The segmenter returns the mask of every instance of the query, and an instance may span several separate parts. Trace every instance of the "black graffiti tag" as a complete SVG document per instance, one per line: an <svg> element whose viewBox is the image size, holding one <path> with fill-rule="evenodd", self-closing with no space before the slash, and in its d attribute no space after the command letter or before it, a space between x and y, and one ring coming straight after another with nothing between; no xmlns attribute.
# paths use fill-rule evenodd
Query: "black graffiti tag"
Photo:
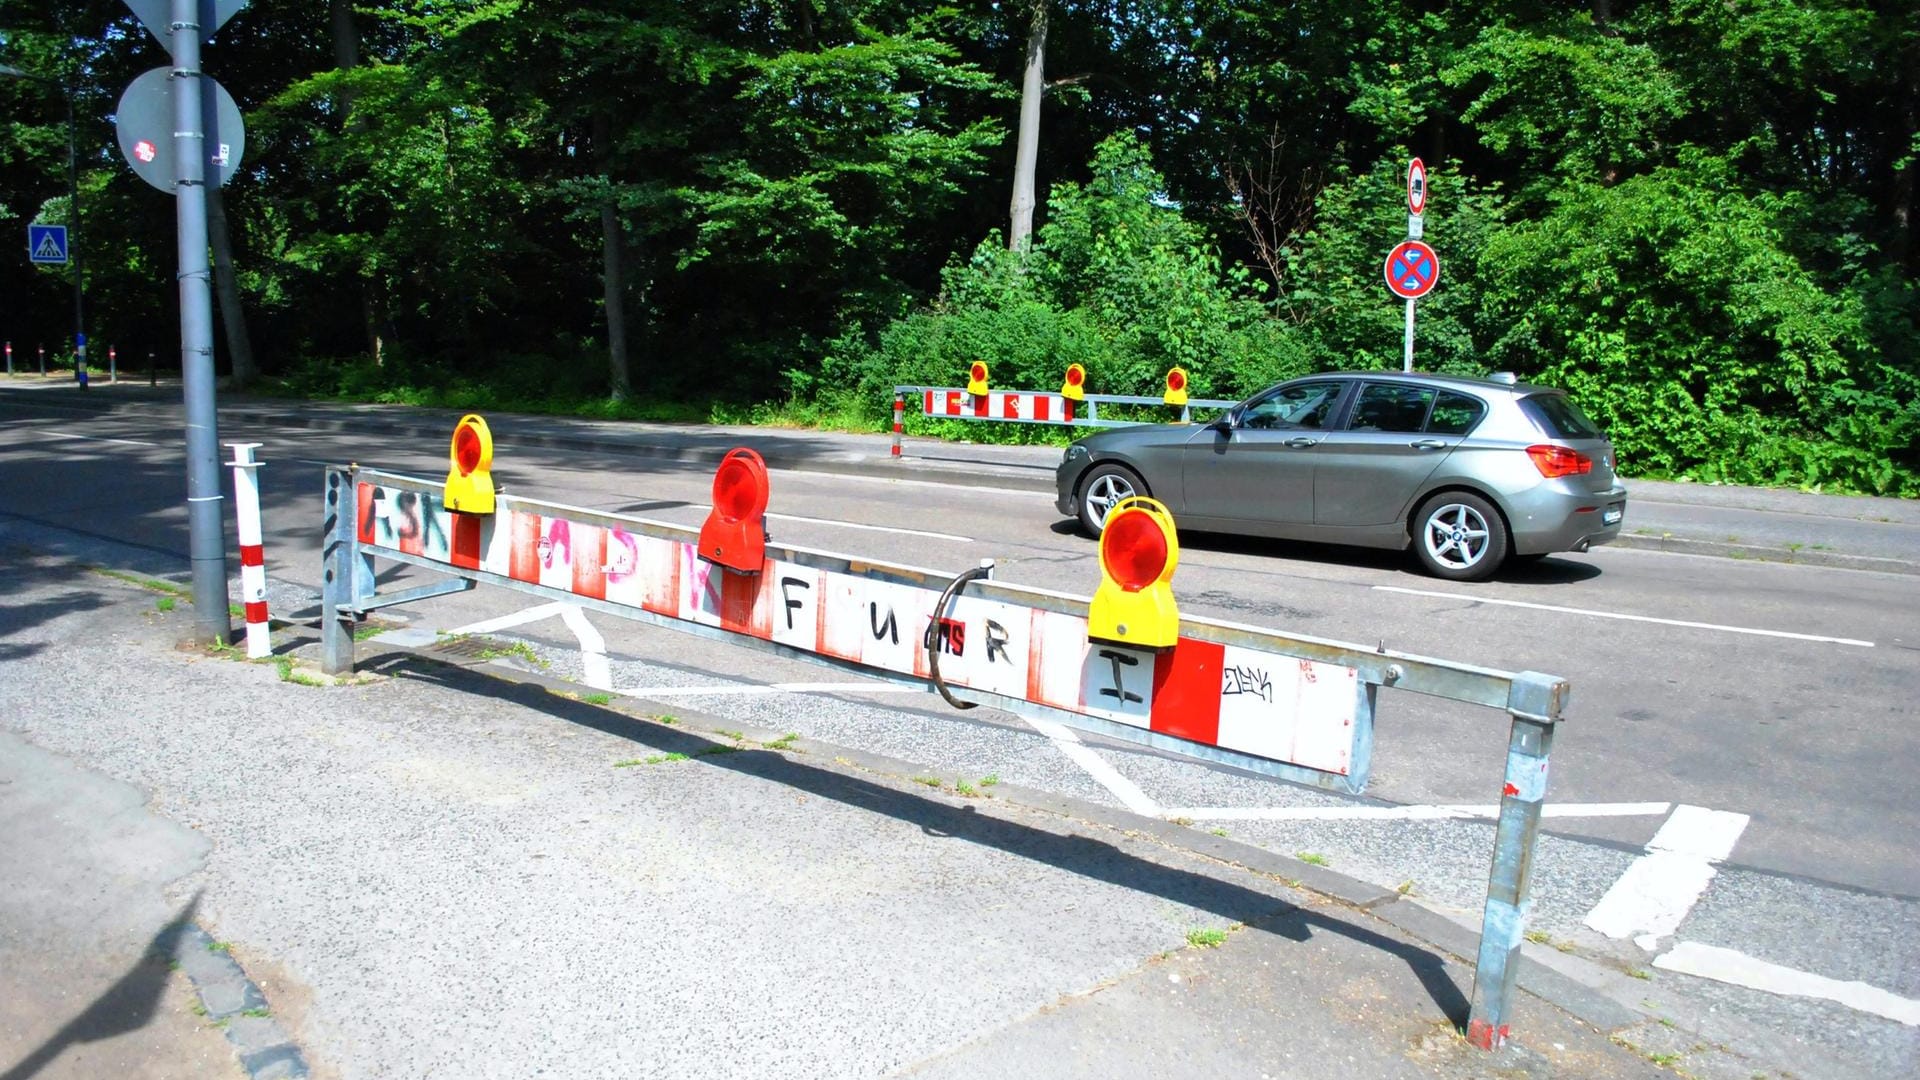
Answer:
<svg viewBox="0 0 1920 1080"><path fill-rule="evenodd" d="M1260 697L1269 702L1273 702L1273 691L1268 672L1256 668L1240 666L1230 666L1223 670L1222 696L1249 695Z"/></svg>
<svg viewBox="0 0 1920 1080"><path fill-rule="evenodd" d="M892 643L898 644L899 638L896 616L891 607L887 611L883 622L880 616L880 610L877 602L870 602L870 624L873 636L876 640L890 636Z"/></svg>
<svg viewBox="0 0 1920 1080"><path fill-rule="evenodd" d="M797 587L801 589L811 589L811 584L803 579L792 577L781 577L780 584L786 610L786 617L787 629L794 629L793 612L804 606L805 601L794 597L789 590L793 587Z"/></svg>
<svg viewBox="0 0 1920 1080"><path fill-rule="evenodd" d="M1123 674L1125 668L1139 665L1140 661L1138 657L1112 650L1101 649L1098 654L1111 662L1112 686L1099 688L1100 696L1117 698L1123 703L1144 703L1144 698L1139 694L1126 690Z"/></svg>

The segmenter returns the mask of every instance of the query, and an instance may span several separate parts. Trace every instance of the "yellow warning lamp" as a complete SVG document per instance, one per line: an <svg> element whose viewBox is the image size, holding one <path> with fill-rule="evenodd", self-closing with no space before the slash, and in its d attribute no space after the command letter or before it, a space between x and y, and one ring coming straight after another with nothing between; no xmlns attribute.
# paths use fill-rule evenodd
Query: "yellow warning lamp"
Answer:
<svg viewBox="0 0 1920 1080"><path fill-rule="evenodd" d="M452 463L443 494L443 503L448 510L474 514L492 514L495 510L496 487L490 472L493 453L493 444L488 426L480 415L470 414L460 418L453 435L450 454Z"/></svg>
<svg viewBox="0 0 1920 1080"><path fill-rule="evenodd" d="M1156 650L1172 649L1178 641L1180 620L1170 581L1178 562L1179 548L1173 519L1165 506L1154 499L1135 496L1119 501L1106 516L1099 547L1103 577L1089 607L1088 636L1093 640Z"/></svg>
<svg viewBox="0 0 1920 1080"><path fill-rule="evenodd" d="M758 574L764 568L766 536L765 514L770 498L770 482L763 458L753 450L742 447L729 451L716 470L712 490L713 506L699 533L698 554L702 559L741 573Z"/></svg>
<svg viewBox="0 0 1920 1080"><path fill-rule="evenodd" d="M1165 392L1163 396L1163 403L1169 406L1185 407L1188 403L1187 393L1189 382L1188 375L1183 368L1176 366L1168 371L1165 378Z"/></svg>
<svg viewBox="0 0 1920 1080"><path fill-rule="evenodd" d="M988 367L983 361L975 361L970 365L967 392L973 395L985 395L988 391Z"/></svg>
<svg viewBox="0 0 1920 1080"><path fill-rule="evenodd" d="M1066 370L1063 385L1060 392L1062 396L1070 400L1077 401L1084 400L1085 369L1080 363L1071 363Z"/></svg>

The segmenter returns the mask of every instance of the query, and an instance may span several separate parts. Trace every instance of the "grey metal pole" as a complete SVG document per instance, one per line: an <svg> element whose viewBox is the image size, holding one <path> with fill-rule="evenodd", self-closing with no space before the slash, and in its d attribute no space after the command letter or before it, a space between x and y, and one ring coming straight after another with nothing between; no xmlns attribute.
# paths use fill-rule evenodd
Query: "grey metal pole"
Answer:
<svg viewBox="0 0 1920 1080"><path fill-rule="evenodd" d="M1403 370L1410 373L1413 369L1415 300L1406 299L1404 361Z"/></svg>
<svg viewBox="0 0 1920 1080"><path fill-rule="evenodd" d="M63 87L66 103L68 134L68 174L70 194L69 255L73 267L76 379L83 390L87 388L87 340L84 317L84 278L80 244L81 222L81 207L77 181L77 144L74 103L75 90L71 85Z"/></svg>
<svg viewBox="0 0 1920 1080"><path fill-rule="evenodd" d="M227 598L223 514L213 370L211 295L205 180L207 161L202 116L199 5L195 0L171 0L171 35L176 177L176 207L182 367L185 407L190 562L196 637L204 643L228 643L232 630Z"/></svg>
<svg viewBox="0 0 1920 1080"><path fill-rule="evenodd" d="M362 570L362 564L372 562L359 553L358 497L355 467L327 467L322 557L323 569L321 626L322 638L322 672L329 675L351 674L354 668L356 615L351 607L361 595L371 591L371 569Z"/></svg>

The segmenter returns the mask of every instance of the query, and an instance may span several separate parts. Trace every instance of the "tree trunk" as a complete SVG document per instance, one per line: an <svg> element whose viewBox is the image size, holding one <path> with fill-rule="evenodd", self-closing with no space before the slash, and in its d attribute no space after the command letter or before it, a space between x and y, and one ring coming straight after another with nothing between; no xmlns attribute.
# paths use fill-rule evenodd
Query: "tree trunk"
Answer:
<svg viewBox="0 0 1920 1080"><path fill-rule="evenodd" d="M1009 250L1023 252L1029 249L1036 203L1035 187L1041 103L1044 92L1044 58L1048 19L1047 0L1035 0L1032 6L1032 18L1023 79L1009 235Z"/></svg>
<svg viewBox="0 0 1920 1080"><path fill-rule="evenodd" d="M231 364L232 387L242 390L257 379L258 368L251 350L240 293L234 273L228 218L224 209L224 200L217 178L206 187L206 204L209 241L211 245L215 291Z"/></svg>
<svg viewBox="0 0 1920 1080"><path fill-rule="evenodd" d="M611 123L603 112L593 118L592 133L595 153L605 186L600 211L603 239L603 280L605 313L608 333L610 395L614 401L626 401L631 395L631 381L627 348L624 289L622 229L615 200L611 162Z"/></svg>

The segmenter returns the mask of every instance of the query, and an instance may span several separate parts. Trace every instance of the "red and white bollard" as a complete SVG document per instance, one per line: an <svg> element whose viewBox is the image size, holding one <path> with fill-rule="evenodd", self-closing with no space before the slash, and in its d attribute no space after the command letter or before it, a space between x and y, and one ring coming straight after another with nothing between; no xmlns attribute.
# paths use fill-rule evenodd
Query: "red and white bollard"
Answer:
<svg viewBox="0 0 1920 1080"><path fill-rule="evenodd" d="M900 457L902 452L901 443L904 407L904 400L902 395L896 393L893 408L893 418L891 456Z"/></svg>
<svg viewBox="0 0 1920 1080"><path fill-rule="evenodd" d="M260 515L257 470L261 464L253 460L253 452L259 443L229 443L235 454L233 463L236 518L241 564L241 589L246 627L247 656L252 659L269 657L272 652L269 630L269 616L265 593L266 584Z"/></svg>

